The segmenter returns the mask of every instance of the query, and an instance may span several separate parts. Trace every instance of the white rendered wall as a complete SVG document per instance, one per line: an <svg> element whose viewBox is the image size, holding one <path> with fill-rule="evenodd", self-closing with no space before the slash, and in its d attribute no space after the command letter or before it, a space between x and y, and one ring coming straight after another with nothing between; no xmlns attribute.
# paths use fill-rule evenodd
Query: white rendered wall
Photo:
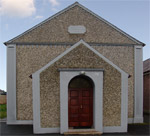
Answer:
<svg viewBox="0 0 150 136"><path fill-rule="evenodd" d="M7 47L7 124L12 124L16 119L16 46L14 45L10 45L8 46Z"/></svg>
<svg viewBox="0 0 150 136"><path fill-rule="evenodd" d="M142 48L144 47L140 46L135 46L135 96L134 107L135 105L134 110L134 123L143 123L143 50Z"/></svg>

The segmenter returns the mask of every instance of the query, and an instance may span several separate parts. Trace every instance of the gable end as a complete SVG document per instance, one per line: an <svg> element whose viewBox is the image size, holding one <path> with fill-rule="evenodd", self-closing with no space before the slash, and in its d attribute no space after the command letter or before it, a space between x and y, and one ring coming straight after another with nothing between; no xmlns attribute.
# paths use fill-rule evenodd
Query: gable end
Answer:
<svg viewBox="0 0 150 136"><path fill-rule="evenodd" d="M134 42L133 43L137 44L142 45L144 46L145 44L137 40L131 36L121 30L107 21L102 18L88 9L77 2L75 2L75 3L71 5L63 10L57 13L44 21L28 30L14 38L4 43L6 45L14 43L16 43L16 40L31 32L32 30L36 29L42 25L46 23L54 18L55 18L71 9L77 6L84 10L98 19L104 23L112 28L116 31L120 33L122 35L126 37L130 40Z"/></svg>

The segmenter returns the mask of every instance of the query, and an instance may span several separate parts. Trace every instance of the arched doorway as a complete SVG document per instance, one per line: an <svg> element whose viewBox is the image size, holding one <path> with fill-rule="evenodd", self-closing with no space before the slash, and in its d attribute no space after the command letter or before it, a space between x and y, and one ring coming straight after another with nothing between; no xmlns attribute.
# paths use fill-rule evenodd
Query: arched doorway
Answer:
<svg viewBox="0 0 150 136"><path fill-rule="evenodd" d="M74 77L69 83L68 88L68 121L69 127L78 128L91 128L93 124L93 82L90 78L82 75Z"/></svg>

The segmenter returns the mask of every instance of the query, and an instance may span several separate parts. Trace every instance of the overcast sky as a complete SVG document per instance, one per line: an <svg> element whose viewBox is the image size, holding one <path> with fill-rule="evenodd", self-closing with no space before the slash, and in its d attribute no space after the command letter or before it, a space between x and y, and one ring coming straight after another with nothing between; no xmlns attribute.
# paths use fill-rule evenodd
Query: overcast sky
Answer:
<svg viewBox="0 0 150 136"><path fill-rule="evenodd" d="M0 89L6 90L6 48L3 43L8 40L9 40L27 30L37 24L56 13L61 10L74 3L75 0L0 0L0 56ZM135 38L146 44L143 51L143 60L150 58L150 0L76 0L77 1L103 18L121 29Z"/></svg>

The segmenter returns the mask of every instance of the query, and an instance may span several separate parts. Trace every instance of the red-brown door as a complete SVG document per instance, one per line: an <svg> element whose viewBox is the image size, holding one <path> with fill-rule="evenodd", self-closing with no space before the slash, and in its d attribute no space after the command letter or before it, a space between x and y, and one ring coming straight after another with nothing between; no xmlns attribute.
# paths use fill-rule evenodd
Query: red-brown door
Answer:
<svg viewBox="0 0 150 136"><path fill-rule="evenodd" d="M93 90L91 89L69 89L69 96L68 105L69 111L68 109L69 115L68 113L69 117L69 127L91 127L93 123Z"/></svg>

